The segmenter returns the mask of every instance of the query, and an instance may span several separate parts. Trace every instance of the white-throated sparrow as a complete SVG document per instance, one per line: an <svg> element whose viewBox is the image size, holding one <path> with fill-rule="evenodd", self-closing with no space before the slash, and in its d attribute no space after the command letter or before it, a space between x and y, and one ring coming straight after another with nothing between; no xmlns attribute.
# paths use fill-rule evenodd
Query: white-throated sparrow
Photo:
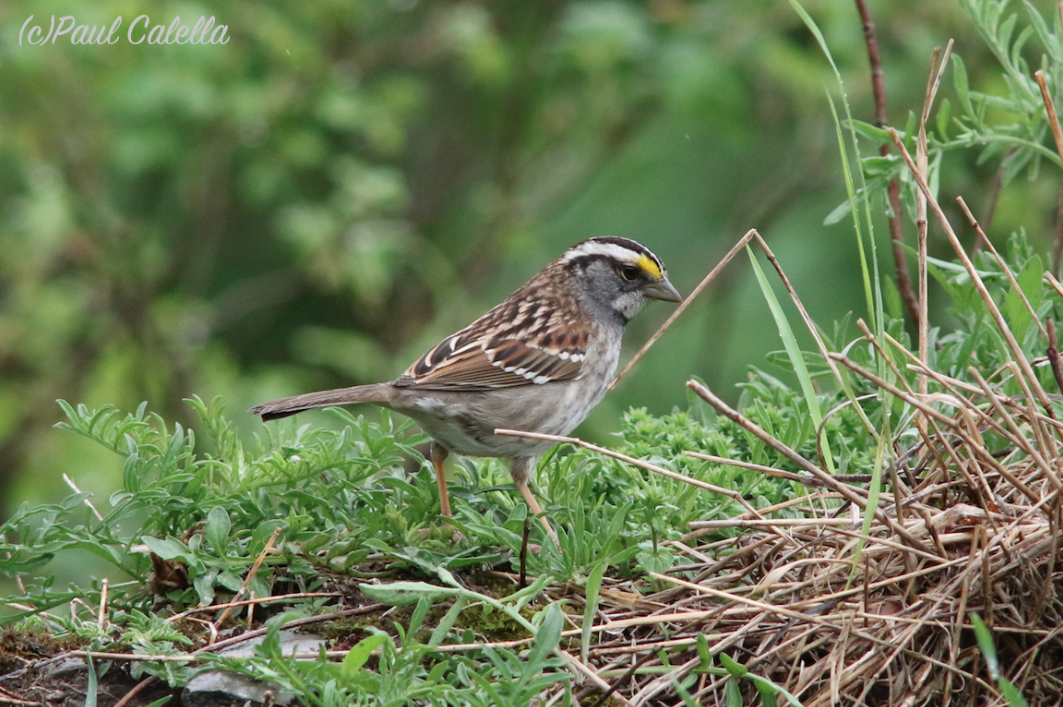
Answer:
<svg viewBox="0 0 1063 707"><path fill-rule="evenodd" d="M444 516L451 513L443 465L449 451L468 456L510 458L512 479L534 514L543 513L527 485L536 459L554 443L494 434L499 427L565 436L578 426L603 398L618 362L624 325L651 299L679 302L683 299L667 278L663 264L649 249L628 238L597 236L573 246L513 294L470 325L440 342L394 381L305 394L265 403L251 409L266 422L312 408L370 402L413 417L434 440L431 450Z"/></svg>

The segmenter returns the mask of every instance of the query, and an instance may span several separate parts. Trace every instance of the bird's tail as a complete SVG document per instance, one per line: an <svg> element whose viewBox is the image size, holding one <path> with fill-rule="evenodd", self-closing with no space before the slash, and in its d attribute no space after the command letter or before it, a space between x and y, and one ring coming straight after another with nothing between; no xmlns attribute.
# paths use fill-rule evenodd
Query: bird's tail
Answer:
<svg viewBox="0 0 1063 707"><path fill-rule="evenodd" d="M268 402L251 408L251 412L261 417L265 421L286 417L309 409L350 404L367 403L386 404L391 399L392 387L387 382L304 394Z"/></svg>

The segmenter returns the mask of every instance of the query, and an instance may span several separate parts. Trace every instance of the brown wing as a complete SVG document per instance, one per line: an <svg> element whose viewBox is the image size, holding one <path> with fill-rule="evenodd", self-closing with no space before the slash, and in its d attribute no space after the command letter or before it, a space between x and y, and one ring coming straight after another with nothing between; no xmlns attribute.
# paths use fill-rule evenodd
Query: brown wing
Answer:
<svg viewBox="0 0 1063 707"><path fill-rule="evenodd" d="M394 384L400 387L427 389L478 390L521 386L575 378L581 373L591 332L579 325L578 306L574 299L552 293L549 297L538 283L538 276L505 301L462 330L445 339L414 363Z"/></svg>

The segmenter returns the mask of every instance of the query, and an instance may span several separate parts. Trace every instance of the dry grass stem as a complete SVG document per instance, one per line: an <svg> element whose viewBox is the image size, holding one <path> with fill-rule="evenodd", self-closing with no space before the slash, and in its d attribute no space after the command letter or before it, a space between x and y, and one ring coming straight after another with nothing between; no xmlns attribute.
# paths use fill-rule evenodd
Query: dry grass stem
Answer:
<svg viewBox="0 0 1063 707"><path fill-rule="evenodd" d="M1031 381L1037 394L1037 400L1050 416L1052 414L1050 401L1038 382L1030 364L985 285L979 273L965 250L923 175L920 173L896 131L891 128L889 132L894 142L911 170L920 189L926 198L954 250L970 276L973 284L1005 340L1014 359L1020 366L1025 377Z"/></svg>
<svg viewBox="0 0 1063 707"><path fill-rule="evenodd" d="M283 527L278 526L274 531L249 571L242 586L234 597L233 602L238 601L247 590L256 575L258 570L265 558L269 554ZM218 625L223 625L235 606L231 601L226 607L217 621ZM253 607L255 603L252 603L248 606Z"/></svg>
<svg viewBox="0 0 1063 707"><path fill-rule="evenodd" d="M538 439L571 444L614 458L640 468L716 493L732 498L741 504L749 511L755 514L760 515L738 492L680 474L650 463L573 437L506 429L496 429L494 434L509 436L524 437L530 439Z"/></svg>
<svg viewBox="0 0 1063 707"><path fill-rule="evenodd" d="M662 325L632 357L610 383L608 389L612 390L619 382L636 364L641 358L686 310L701 293L718 275L722 270L746 245L755 236L759 238L755 229L751 229L735 244L723 258L679 305Z"/></svg>

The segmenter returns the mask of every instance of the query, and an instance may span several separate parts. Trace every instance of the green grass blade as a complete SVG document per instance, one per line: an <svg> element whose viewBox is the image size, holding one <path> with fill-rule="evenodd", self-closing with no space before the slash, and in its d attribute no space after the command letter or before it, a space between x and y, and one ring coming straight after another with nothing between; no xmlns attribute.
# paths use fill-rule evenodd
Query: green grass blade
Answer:
<svg viewBox="0 0 1063 707"><path fill-rule="evenodd" d="M823 416L811 377L791 327L779 301L751 249L747 247L747 252L750 258L759 285L775 321L786 352L797 377L813 423L818 433L823 420ZM832 454L825 438L822 442L824 463L830 473L835 472Z"/></svg>
<svg viewBox="0 0 1063 707"><path fill-rule="evenodd" d="M581 632L581 661L587 664L593 624L600 598L600 589L607 562L603 560L596 563L589 575L585 588L585 597L586 601Z"/></svg>

